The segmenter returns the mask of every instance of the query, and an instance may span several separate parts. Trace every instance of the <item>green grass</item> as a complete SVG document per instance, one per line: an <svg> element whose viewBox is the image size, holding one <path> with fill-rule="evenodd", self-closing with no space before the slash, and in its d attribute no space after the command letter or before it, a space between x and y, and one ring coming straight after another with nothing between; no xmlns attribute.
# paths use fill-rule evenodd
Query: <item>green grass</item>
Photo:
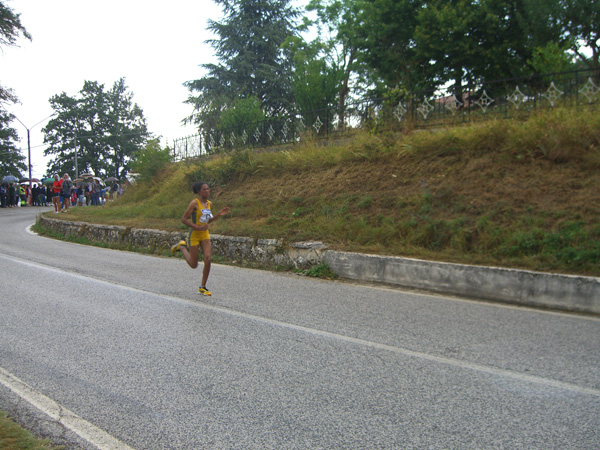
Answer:
<svg viewBox="0 0 600 450"><path fill-rule="evenodd" d="M90 222L179 231L186 229L179 220L193 195L190 190L191 183L201 180L210 182L215 210L229 204L231 213L211 226L212 233L259 238L278 238L286 241L321 240L334 249L465 263L521 268L544 271L599 276L600 176L600 114L593 108L551 110L518 120L494 120L446 129L408 133L384 132L377 134L357 131L352 138L338 142L301 144L278 151L243 150L170 165L150 182L128 188L126 195L104 208L72 208L71 218Z"/></svg>
<svg viewBox="0 0 600 450"><path fill-rule="evenodd" d="M5 450L54 450L65 449L61 446L53 446L49 440L41 440L36 438L29 432L10 419L5 412L0 411L0 449Z"/></svg>

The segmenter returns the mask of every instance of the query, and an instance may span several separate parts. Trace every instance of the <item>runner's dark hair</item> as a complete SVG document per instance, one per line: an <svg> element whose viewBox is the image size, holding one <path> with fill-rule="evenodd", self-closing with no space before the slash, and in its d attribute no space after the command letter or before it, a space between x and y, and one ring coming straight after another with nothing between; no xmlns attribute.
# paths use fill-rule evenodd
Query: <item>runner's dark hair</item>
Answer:
<svg viewBox="0 0 600 450"><path fill-rule="evenodd" d="M208 186L208 183L201 181L193 184L192 189L194 194L198 194L201 190L203 185L207 184Z"/></svg>

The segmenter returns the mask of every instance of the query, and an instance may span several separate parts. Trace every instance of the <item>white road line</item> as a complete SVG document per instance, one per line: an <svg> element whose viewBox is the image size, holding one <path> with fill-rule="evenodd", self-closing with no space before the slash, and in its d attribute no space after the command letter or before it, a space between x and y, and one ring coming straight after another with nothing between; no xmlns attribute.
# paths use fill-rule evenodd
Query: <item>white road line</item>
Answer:
<svg viewBox="0 0 600 450"><path fill-rule="evenodd" d="M526 374L510 370L474 363L467 361L438 356L405 348L357 338L339 334L254 315L226 308L171 296L160 294L84 276L41 264L16 258L0 255L0 258L9 259L14 262L50 271L63 273L62 274L115 288L115 287L180 303L181 302L187 303L197 307L233 316L268 324L275 326L363 346L391 352L438 363L512 379L574 392L585 395L600 397L600 389L585 387L544 377Z"/></svg>
<svg viewBox="0 0 600 450"><path fill-rule="evenodd" d="M0 383L12 391L17 395L47 415L53 420L76 434L99 449L100 450L135 450L101 429L88 422L62 406L50 398L39 392L12 374L0 367Z"/></svg>
<svg viewBox="0 0 600 450"><path fill-rule="evenodd" d="M326 331L319 330L244 313L210 305L202 305L203 308L224 312L228 314L277 326L337 340L391 352L443 364L509 378L515 379L524 382L528 382L555 388L572 391L582 394L600 397L600 390L598 389L584 387L543 377L525 374L517 372L455 359L437 356L404 348L361 339Z"/></svg>

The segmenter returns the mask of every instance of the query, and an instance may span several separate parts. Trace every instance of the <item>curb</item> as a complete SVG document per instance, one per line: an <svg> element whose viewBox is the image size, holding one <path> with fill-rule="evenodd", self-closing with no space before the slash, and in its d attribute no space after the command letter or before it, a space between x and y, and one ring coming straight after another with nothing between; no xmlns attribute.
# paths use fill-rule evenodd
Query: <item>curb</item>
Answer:
<svg viewBox="0 0 600 450"><path fill-rule="evenodd" d="M389 257L332 251L326 251L323 260L339 277L357 280L391 284L434 292L508 303L600 315L600 278L554 274L513 269L436 262L400 257Z"/></svg>

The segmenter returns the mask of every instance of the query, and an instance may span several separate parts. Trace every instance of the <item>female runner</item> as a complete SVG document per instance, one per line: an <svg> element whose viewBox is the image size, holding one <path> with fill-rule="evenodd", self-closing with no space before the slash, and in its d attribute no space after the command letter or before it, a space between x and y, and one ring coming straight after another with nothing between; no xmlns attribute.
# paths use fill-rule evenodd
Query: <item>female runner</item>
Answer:
<svg viewBox="0 0 600 450"><path fill-rule="evenodd" d="M230 211L230 207L225 207L213 216L211 212L211 203L208 199L210 193L210 189L207 183L199 182L194 184L192 188L196 198L190 202L181 220L187 226L191 228L187 241L183 240L171 247L171 254L175 254L180 249L183 254L187 263L192 269L198 266L199 247L201 247L203 256L204 267L201 285L198 290L199 294L210 296L211 292L206 287L208 277L210 272L212 256L212 247L209 232L209 224Z"/></svg>

